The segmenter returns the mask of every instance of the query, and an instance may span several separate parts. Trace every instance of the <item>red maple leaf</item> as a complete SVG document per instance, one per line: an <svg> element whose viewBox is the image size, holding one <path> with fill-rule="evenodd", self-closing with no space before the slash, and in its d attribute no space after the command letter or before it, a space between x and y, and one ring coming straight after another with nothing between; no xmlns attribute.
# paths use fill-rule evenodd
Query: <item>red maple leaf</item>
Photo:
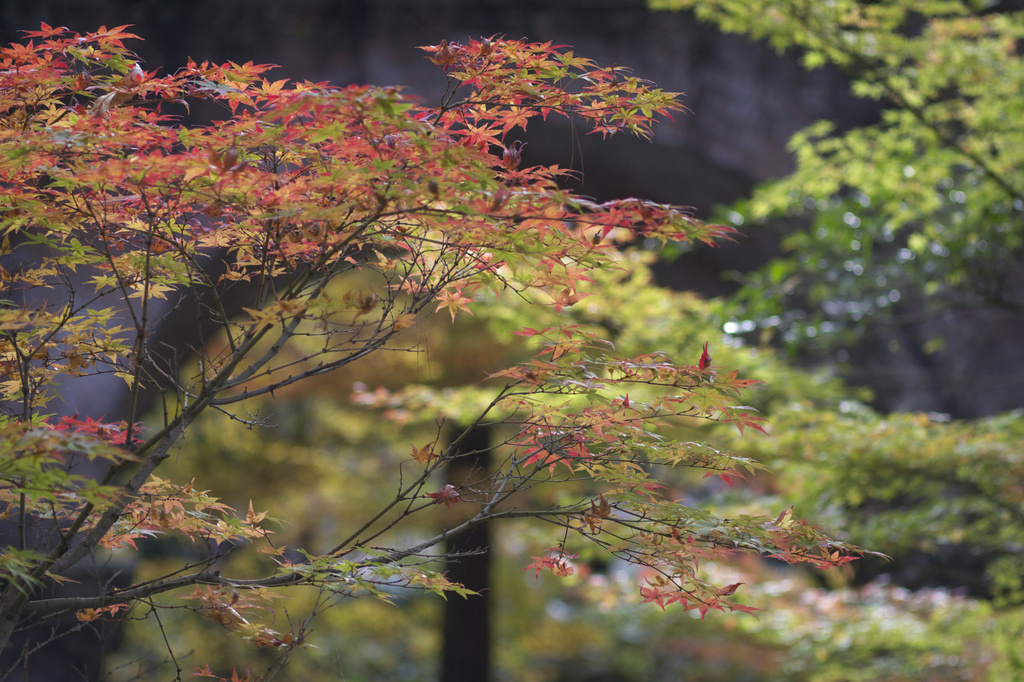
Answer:
<svg viewBox="0 0 1024 682"><path fill-rule="evenodd" d="M703 351L700 357L698 367L699 370L704 370L708 368L711 364L711 360L710 356L708 352L708 342L705 342L703 346Z"/></svg>
<svg viewBox="0 0 1024 682"><path fill-rule="evenodd" d="M436 493L426 493L426 495L434 500L436 504L444 504L448 509L454 503L462 502L458 489L452 484L446 484L440 488Z"/></svg>

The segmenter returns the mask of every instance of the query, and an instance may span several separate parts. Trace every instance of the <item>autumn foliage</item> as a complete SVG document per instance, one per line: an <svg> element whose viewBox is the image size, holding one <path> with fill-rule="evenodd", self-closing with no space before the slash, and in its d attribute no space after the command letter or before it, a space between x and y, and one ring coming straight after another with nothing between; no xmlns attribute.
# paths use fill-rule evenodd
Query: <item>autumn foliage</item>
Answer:
<svg viewBox="0 0 1024 682"><path fill-rule="evenodd" d="M71 611L84 621L106 618L173 590L197 613L259 644L289 651L306 641L301 620L288 632L272 629L268 594L304 584L344 598L381 593L382 584L460 592L423 560L451 531L502 517L537 517L553 522L552 549L529 568L566 574L565 535L576 534L642 570L641 600L701 611L746 609L733 599L738 586L709 583L701 566L744 553L825 567L846 563L854 550L787 512L725 518L684 505L657 477L664 467L690 467L731 482L759 464L667 435L674 424L712 419L761 430L762 421L739 397L755 382L712 364L707 344L682 359L652 352L625 358L592 330L574 325L518 332L534 357L491 376L482 386L492 393L472 422L500 424L504 435L488 479L469 490L440 484L437 472L458 453L457 444L415 447L397 477L396 496L367 513L365 526L327 547L278 547L261 511L235 512L203 488L201 470L192 481L165 481L156 472L200 413L213 411L260 426L241 403L358 362L431 314L470 315L484 297L518 297L559 311L577 304L589 270L619 267L618 248L639 239L713 242L729 230L696 221L683 209L633 198L601 203L560 188L566 169L524 165L518 135L531 120L567 116L593 134L650 134L655 118L681 112L678 95L660 91L620 68L602 68L564 48L497 38L423 48L445 76L446 90L433 104L406 97L400 89L268 80L269 65L191 63L170 74L144 69L123 42L134 37L122 27L81 35L46 25L0 52L0 158L3 306L0 310L0 504L12 528L1 563L0 645L25 622ZM41 589L103 550L133 553L156 534L181 536L206 552L156 580L73 599L43 598ZM380 532L440 506L470 505L469 518L416 545L379 547ZM123 415L67 415L61 399L75 382L116 375L125 396ZM275 568L263 576L236 578L215 569L228 545L272 556ZM585 491L576 502L534 508L508 502L526 488L565 483ZM182 306L190 310L191 340L169 348L165 323ZM406 395L369 390L358 397L367 409L396 408ZM222 113L210 124L185 123L198 102ZM164 396L158 417L142 414L154 395Z"/></svg>

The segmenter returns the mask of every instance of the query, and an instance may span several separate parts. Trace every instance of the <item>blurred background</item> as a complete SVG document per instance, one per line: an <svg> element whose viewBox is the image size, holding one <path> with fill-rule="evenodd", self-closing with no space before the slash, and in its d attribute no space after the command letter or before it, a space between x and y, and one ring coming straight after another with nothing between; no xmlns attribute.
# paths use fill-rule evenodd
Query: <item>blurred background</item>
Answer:
<svg viewBox="0 0 1024 682"><path fill-rule="evenodd" d="M396 594L394 606L365 600L340 605L316 621L316 645L295 658L285 679L398 680L516 680L536 681L1024 679L1021 561L1024 545L1021 408L1024 404L1024 317L1019 239L979 261L935 232L915 258L861 264L867 237L855 236L854 255L829 244L820 228L865 230L874 216L859 195L793 197L797 209L751 221L748 211L755 189L798 170L790 139L816 121L830 121L832 136L883 124L898 102L853 96L854 74L826 64L808 71L797 46L781 50L701 21L688 11L655 11L640 0L289 0L33 0L0 2L0 37L6 44L43 22L82 31L127 24L145 41L134 46L146 70L173 71L189 59L278 64L270 78L402 86L427 101L440 96L445 80L416 46L495 35L566 45L601 64L622 66L666 90L684 92L689 114L657 126L653 140L591 138L565 123L530 124L523 163L562 165L578 171L579 190L598 199L638 196L692 207L698 217L730 222L742 231L735 241L712 248L677 247L635 258L635 277L586 312L611 324L626 344L687 354L711 338L717 363L768 382L754 402L774 423L770 440L706 430L697 435L766 461L776 472L729 491L674 481L708 505L781 509L796 502L799 514L844 532L850 541L893 556L894 562L866 561L843 573L815 575L757 563L737 567L762 615L696 617L635 604L635 577L627 568L584 558L574 579L556 583L521 572L535 546L532 528L511 524L491 531L491 561L481 567L488 608L471 616L447 613L440 599ZM431 425L408 424L383 433L378 418L354 407L349 398L354 381L398 387L410 379L455 388L515 354L492 336L521 312L507 311L450 326L429 324L422 332L431 366L376 363L257 408L273 415L278 428L261 434L221 423L201 423L178 459L178 476L186 479L201 461L206 486L241 510L249 498L279 517L308 520L281 533L324 538L388 489L381 473L413 442L428 441ZM127 621L106 663L107 679L169 679L165 647L140 615ZM192 654L187 665L217 662L223 669L262 655L240 640L225 647L183 614L181 624L162 624ZM998 295L977 284L969 297L931 284L953 280L944 264L963 255L968 273L1002 273ZM458 672L458 650L482 651L486 673ZM1024 224L1011 193L1000 233L1020 236ZM979 14L1013 16L1014 3L975 3ZM154 545L147 556L154 565L189 548ZM797 266L799 250L815 254L811 264L827 291ZM1020 169L1007 168L1006 179L1020 194Z"/></svg>

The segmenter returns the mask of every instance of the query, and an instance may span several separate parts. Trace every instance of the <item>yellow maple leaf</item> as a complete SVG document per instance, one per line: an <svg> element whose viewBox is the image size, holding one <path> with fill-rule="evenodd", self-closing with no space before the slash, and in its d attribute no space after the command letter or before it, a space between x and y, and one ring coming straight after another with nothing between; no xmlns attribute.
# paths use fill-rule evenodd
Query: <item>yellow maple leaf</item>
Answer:
<svg viewBox="0 0 1024 682"><path fill-rule="evenodd" d="M260 523L267 515L266 511L255 513L252 500L250 499L246 516L246 523L254 525Z"/></svg>
<svg viewBox="0 0 1024 682"><path fill-rule="evenodd" d="M424 465L428 464L437 457L437 453L434 450L434 448L436 441L429 443L421 448L413 446L411 454L414 460Z"/></svg>

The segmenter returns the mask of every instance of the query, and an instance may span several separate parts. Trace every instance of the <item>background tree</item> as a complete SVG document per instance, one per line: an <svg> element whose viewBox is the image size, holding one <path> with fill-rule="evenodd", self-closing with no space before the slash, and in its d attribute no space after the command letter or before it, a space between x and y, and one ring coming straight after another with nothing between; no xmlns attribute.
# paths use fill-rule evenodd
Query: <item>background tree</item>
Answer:
<svg viewBox="0 0 1024 682"><path fill-rule="evenodd" d="M124 43L125 27L79 35L45 25L0 54L5 307L0 312L4 377L3 509L15 528L1 564L0 646L20 627L71 612L84 624L146 609L159 628L161 610L185 608L278 653L265 676L270 678L307 636L312 618L339 601L402 587L442 592L463 590L430 568L447 536L494 518L540 518L555 524L556 536L531 569L571 574L571 535L648 571L639 592L644 601L698 610L747 610L732 599L738 584L716 585L700 566L742 552L823 566L846 564L852 548L785 512L724 518L666 495L652 472L680 465L731 480L757 463L700 445L659 437L656 425L705 419L761 429L760 419L736 397L753 383L715 365L695 345L690 364L677 364L660 352L621 355L594 330L567 323L518 330L534 355L481 383L463 425L501 424L492 473L470 486L439 485L434 473L462 453L458 436L448 448L421 441L393 468L391 495L369 511L331 527L325 543L280 544L251 500L242 516L202 488L201 471L184 484L155 476L201 414L215 412L253 429L263 426L261 416L240 411L243 400L276 394L382 351L411 352L399 337L432 311L445 311L452 319L493 295L562 313L578 303L590 272L616 266L614 240L711 240L729 230L699 223L678 208L632 199L599 204L558 188L558 167L521 168L521 144L507 137L534 117L569 115L603 136L626 130L646 135L655 116L679 110L676 99L617 69L603 69L570 53L520 41L486 40L426 48L449 85L434 108L404 98L398 89L267 81L265 65L192 63L170 76L143 71ZM191 550L161 572L129 586L100 585L80 597L48 597L43 591L85 560L145 549L152 536L178 536ZM131 396L127 413L111 421L53 414L68 383L117 377ZM467 504L473 513L428 537L411 539L399 532L409 518ZM155 328L186 305L193 306L190 349L153 344ZM306 615L277 613L270 599L290 587L316 595ZM196 100L221 107L225 119L208 126L187 126L177 118ZM162 391L162 421L140 425L146 393ZM520 507L525 492L544 483L568 492ZM395 395L374 393L367 397L400 413L417 407ZM198 360L182 374L185 349ZM182 675L170 637L167 655Z"/></svg>
<svg viewBox="0 0 1024 682"><path fill-rule="evenodd" d="M1018 45L1024 29L1022 13L984 2L775 2L756 8L739 3L659 0L654 8L687 8L724 29L767 41L779 50L799 50L808 69L828 65L847 74L853 94L882 104L878 123L841 132L825 120L806 129L790 142L798 166L790 176L762 187L730 214L732 222L779 228L785 255L745 279L744 312L734 318L734 329L750 336L774 337L802 357L829 358L846 367L852 382L874 387L887 409L921 409L971 417L1021 406L1021 382L1013 346L999 341L1019 336L1022 326L1022 222L1024 199L1021 153L1024 65ZM991 330L983 337L972 330Z"/></svg>
<svg viewBox="0 0 1024 682"><path fill-rule="evenodd" d="M881 415L852 400L831 406L803 400L771 410L775 438L742 450L772 467L779 489L850 533L850 538L894 556L894 564L852 572L838 599L859 601L864 610L819 607L787 621L792 644L810 638L806 657L797 654L783 674L805 674L814 679L849 679L851 667L863 671L863 679L976 675L997 679L1020 677L1020 658L1007 654L1021 633L1019 413L986 416L1021 404L1016 343L1021 326L1020 285L1022 182L1019 159L1022 15L1002 5L957 2L913 3L892 0L879 3L802 3L656 2L658 8L686 8L726 29L768 41L778 49L799 51L807 67L836 66L850 77L853 92L883 105L877 124L843 131L823 121L796 136L791 144L798 166L793 174L759 188L753 197L721 212L732 224L777 230L787 254L746 278L738 300L746 313L737 317L730 302L724 306L725 330L750 342L783 344L799 360L843 371L851 382L876 388L875 404L885 409L933 410L932 414ZM943 641L954 626L945 616L919 630L923 637L894 644L891 614L910 615L935 597L967 600L965 629L986 634L964 648ZM932 667L953 655L957 672ZM858 624L848 629L838 623L846 618ZM960 422L949 416L986 418Z"/></svg>

